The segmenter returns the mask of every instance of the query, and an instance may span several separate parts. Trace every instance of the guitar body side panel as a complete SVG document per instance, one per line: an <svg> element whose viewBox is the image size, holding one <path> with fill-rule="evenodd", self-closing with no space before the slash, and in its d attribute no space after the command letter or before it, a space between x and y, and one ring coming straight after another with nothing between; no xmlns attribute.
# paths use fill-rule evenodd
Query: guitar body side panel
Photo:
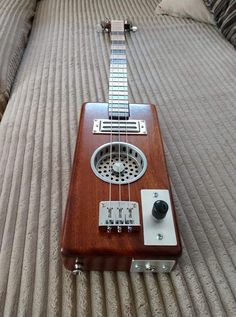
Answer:
<svg viewBox="0 0 236 317"><path fill-rule="evenodd" d="M177 259L181 254L181 245L168 175L159 125L155 106L147 104L130 104L130 119L146 121L147 135L128 135L128 141L125 135L113 135L113 142L119 141L131 143L140 149L145 155L147 159L147 169L143 177L130 184L131 200L139 203L141 226L140 231L130 233L126 232L109 234L100 230L98 224L100 201L109 201L109 184L99 179L93 172L90 165L91 156L98 147L110 141L110 135L102 134L93 134L93 119L108 119L107 103L87 103L82 106L81 115L72 172L61 242L61 250L64 264L68 269L73 270L76 257L83 266L84 270L130 270L131 259ZM150 246L144 245L144 241L142 225L141 196L141 189L168 189L170 193L177 242L177 246ZM119 185L112 185L112 200L119 200ZM128 185L121 185L121 194L122 200L128 200Z"/></svg>

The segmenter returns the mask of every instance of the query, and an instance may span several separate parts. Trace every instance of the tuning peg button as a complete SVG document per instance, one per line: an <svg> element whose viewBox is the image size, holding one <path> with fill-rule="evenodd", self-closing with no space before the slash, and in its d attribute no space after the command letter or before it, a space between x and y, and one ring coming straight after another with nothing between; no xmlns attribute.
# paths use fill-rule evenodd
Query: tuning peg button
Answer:
<svg viewBox="0 0 236 317"><path fill-rule="evenodd" d="M154 204L152 210L152 214L155 219L160 220L164 218L165 218L166 215L169 208L168 204L165 201L161 200L157 200Z"/></svg>

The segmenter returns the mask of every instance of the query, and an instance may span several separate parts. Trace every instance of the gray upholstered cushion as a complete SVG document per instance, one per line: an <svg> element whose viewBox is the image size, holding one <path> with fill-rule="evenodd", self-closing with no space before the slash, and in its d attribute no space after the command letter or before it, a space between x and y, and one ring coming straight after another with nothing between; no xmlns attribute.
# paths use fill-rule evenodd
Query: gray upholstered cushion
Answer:
<svg viewBox="0 0 236 317"><path fill-rule="evenodd" d="M194 20L207 23L214 24L213 16L210 13L207 9L202 0L177 0L179 1L173 0L164 0L160 1L155 10L156 14L162 14L160 15L166 14L172 16L186 18L190 18Z"/></svg>
<svg viewBox="0 0 236 317"><path fill-rule="evenodd" d="M6 105L7 101L9 97L11 87L21 58L27 41L27 36L31 27L32 18L34 13L34 9L36 4L36 0L1 0L0 3L0 120Z"/></svg>
<svg viewBox="0 0 236 317"><path fill-rule="evenodd" d="M224 36L236 47L236 1L234 0L204 0L206 4L210 10L214 15L215 20L217 25L221 31Z"/></svg>

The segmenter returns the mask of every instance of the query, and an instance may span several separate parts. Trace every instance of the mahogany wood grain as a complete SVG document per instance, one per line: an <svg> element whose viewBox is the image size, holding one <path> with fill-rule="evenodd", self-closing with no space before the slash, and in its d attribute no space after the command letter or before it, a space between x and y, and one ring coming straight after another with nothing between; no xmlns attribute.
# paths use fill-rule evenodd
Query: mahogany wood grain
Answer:
<svg viewBox="0 0 236 317"><path fill-rule="evenodd" d="M108 119L107 103L87 103L82 106L81 115L74 159L70 185L61 242L61 248L64 264L68 269L73 270L76 257L83 265L85 270L129 270L132 258L141 259L177 259L181 254L181 245L173 202L171 194L171 200L177 240L177 246L144 246L144 240L142 226L140 231L130 233L126 232L109 234L100 230L98 226L99 208L99 202L109 200L109 184L96 177L90 166L90 160L93 153L102 144L110 142L110 136L102 134L100 135L94 135L92 131L94 119ZM148 135L128 135L128 141L142 150L146 155L148 166L146 171L143 177L135 182L130 184L131 194L131 200L138 202L140 207L140 216L142 224L141 199L141 189L167 189L171 192L170 184L167 169L158 119L155 106L147 104L130 104L130 119L135 119L146 120ZM118 185L112 185L112 200L119 200ZM121 185L122 200L128 200L128 192L127 185ZM113 135L113 141L118 141L118 135ZM121 136L121 141L125 141L125 136Z"/></svg>

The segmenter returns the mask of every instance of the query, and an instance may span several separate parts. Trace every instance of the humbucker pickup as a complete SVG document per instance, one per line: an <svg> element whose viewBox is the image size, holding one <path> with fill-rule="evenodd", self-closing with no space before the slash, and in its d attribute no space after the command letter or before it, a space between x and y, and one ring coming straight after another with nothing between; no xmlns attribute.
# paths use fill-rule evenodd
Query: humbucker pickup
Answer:
<svg viewBox="0 0 236 317"><path fill-rule="evenodd" d="M118 120L100 119L96 119L94 120L93 129L93 134L108 134L112 133L115 134L139 134L146 135L147 133L146 124L145 120Z"/></svg>

